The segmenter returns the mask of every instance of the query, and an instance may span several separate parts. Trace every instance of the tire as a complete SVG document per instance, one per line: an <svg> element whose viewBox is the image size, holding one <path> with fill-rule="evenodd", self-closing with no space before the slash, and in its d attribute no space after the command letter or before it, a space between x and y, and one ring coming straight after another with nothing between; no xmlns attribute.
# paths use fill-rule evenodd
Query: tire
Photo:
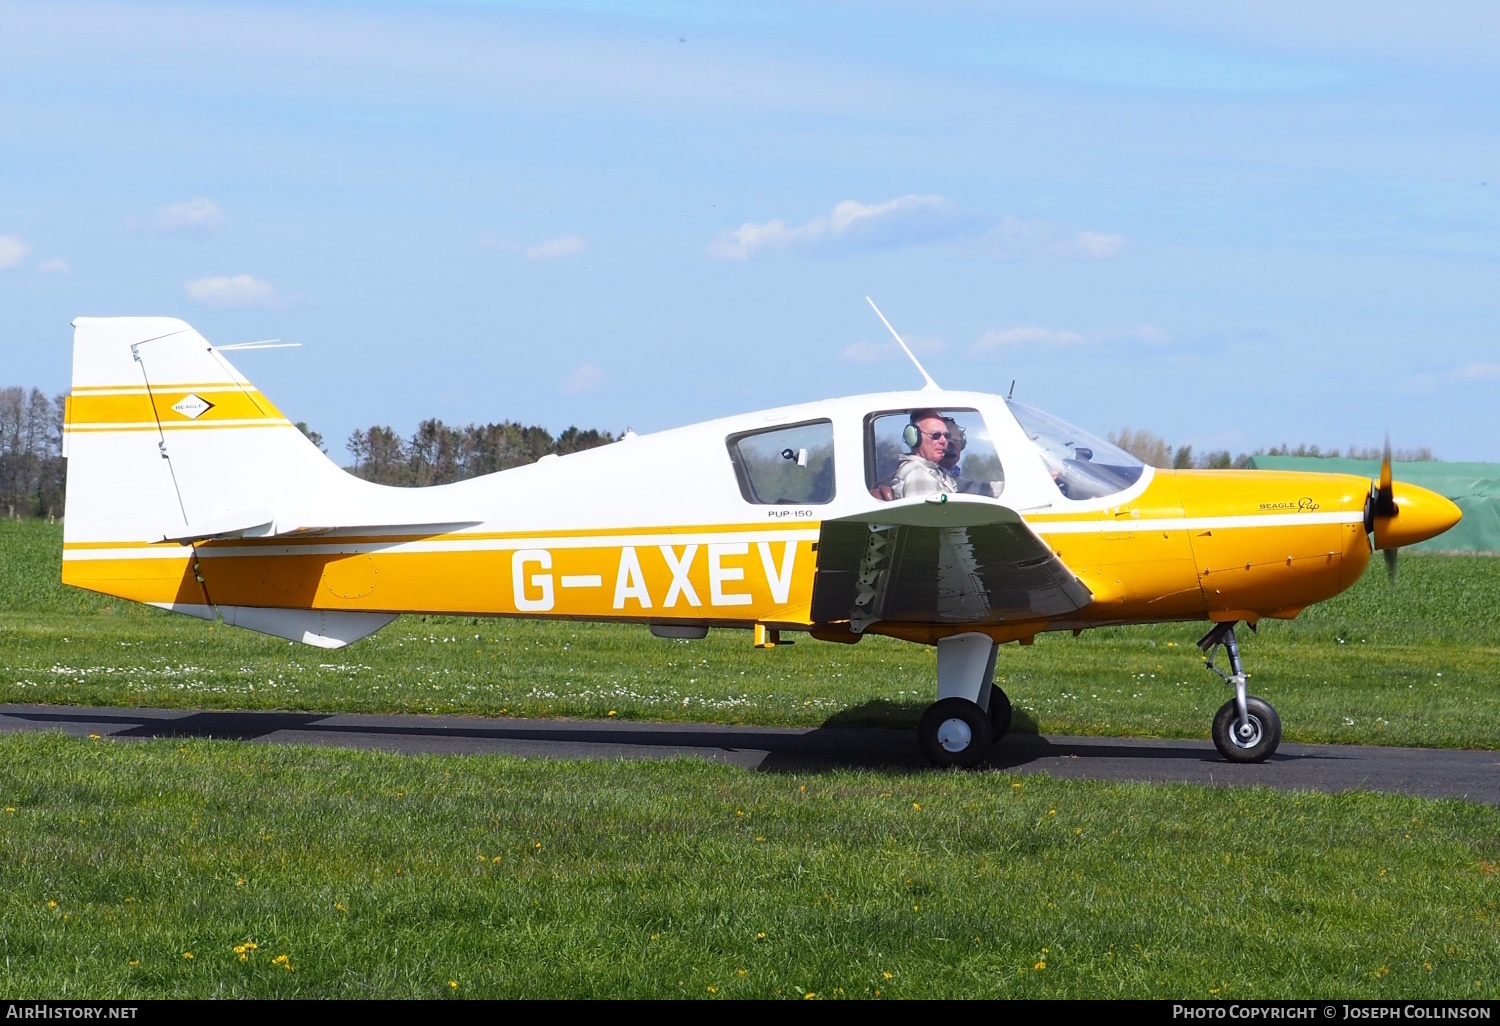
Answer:
<svg viewBox="0 0 1500 1026"><path fill-rule="evenodd" d="M1012 724L1013 712L1010 700L1003 690L998 687L992 687L989 702L988 715L991 728L991 744L998 743L1009 730Z"/></svg>
<svg viewBox="0 0 1500 1026"><path fill-rule="evenodd" d="M992 742L992 732L988 715L976 703L960 698L947 698L929 706L922 716L918 728L918 740L924 755L932 765L942 768L971 768L979 764L987 754Z"/></svg>
<svg viewBox="0 0 1500 1026"><path fill-rule="evenodd" d="M1257 697L1249 696L1247 700L1247 712L1253 733L1249 739L1238 738L1236 728L1238 713L1236 702L1232 699L1218 710L1212 723L1212 737L1219 752L1227 761L1239 763L1260 763L1268 759L1276 750L1280 743L1282 730L1278 714L1270 704Z"/></svg>

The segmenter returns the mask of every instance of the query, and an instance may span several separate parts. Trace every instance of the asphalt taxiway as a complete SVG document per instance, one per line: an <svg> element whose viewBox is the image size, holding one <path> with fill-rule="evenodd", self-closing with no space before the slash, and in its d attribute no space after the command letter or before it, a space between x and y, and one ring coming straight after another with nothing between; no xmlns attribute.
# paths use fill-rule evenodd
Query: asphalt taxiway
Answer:
<svg viewBox="0 0 1500 1026"><path fill-rule="evenodd" d="M761 771L802 772L845 767L926 770L912 731L845 727L789 728L621 721L496 719L476 717L60 706L0 704L0 732L48 731L121 740L172 737L198 737L370 749L404 753L487 754L574 759L701 758ZM1336 792L1359 789L1437 797L1455 797L1500 806L1500 752L1340 745L1285 744L1265 765L1237 765L1224 762L1210 742L1196 741L1010 734L994 748L987 766L1019 773L1045 773L1064 778L1193 783Z"/></svg>

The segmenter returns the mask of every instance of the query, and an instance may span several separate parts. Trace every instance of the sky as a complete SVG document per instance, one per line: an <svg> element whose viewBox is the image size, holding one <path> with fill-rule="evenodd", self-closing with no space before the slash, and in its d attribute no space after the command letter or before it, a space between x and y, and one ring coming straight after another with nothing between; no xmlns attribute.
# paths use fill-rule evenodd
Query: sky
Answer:
<svg viewBox="0 0 1500 1026"><path fill-rule="evenodd" d="M922 384L863 299L872 296L942 386L1007 393L1093 430L1144 429L1199 450L1293 445L1430 447L1445 460L1500 460L1500 61L1500 6L1484 2L1223 1L918 3L518 2L85 4L0 2L0 384L67 390L74 316L178 315L218 345L281 338L301 347L233 353L234 363L291 417L320 431L337 460L352 429L382 423L408 434L422 418L650 431L767 407Z"/></svg>

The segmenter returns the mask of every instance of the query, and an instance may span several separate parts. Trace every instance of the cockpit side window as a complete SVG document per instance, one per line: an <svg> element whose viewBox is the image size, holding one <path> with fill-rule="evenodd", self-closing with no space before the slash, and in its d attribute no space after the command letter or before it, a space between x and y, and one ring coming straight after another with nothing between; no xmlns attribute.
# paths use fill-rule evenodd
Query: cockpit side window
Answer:
<svg viewBox="0 0 1500 1026"><path fill-rule="evenodd" d="M1008 399L1007 405L1023 430L1037 447L1042 459L1058 488L1067 499L1082 500L1104 497L1122 491L1136 483L1144 472L1144 465L1140 460L1109 442L1039 410Z"/></svg>
<svg viewBox="0 0 1500 1026"><path fill-rule="evenodd" d="M866 483L872 495L885 501L942 492L998 497L1004 488L1004 471L983 417L973 409L918 409L875 413L866 418Z"/></svg>
<svg viewBox="0 0 1500 1026"><path fill-rule="evenodd" d="M726 442L744 500L756 504L793 505L830 503L835 495L833 432L831 420L821 420L730 435Z"/></svg>

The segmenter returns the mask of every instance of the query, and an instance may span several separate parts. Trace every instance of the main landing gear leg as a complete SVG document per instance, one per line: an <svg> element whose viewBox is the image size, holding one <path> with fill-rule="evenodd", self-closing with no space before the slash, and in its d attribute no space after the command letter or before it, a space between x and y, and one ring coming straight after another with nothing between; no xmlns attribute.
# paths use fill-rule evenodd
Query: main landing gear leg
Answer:
<svg viewBox="0 0 1500 1026"><path fill-rule="evenodd" d="M1207 666L1234 688L1235 696L1218 710L1212 725L1212 736L1217 749L1226 760L1233 762L1254 763L1263 762L1275 752L1281 739L1281 725L1279 716L1271 705L1258 697L1247 695L1247 676L1243 670L1233 622L1218 624L1199 641L1199 647L1208 654ZM1228 675L1214 665L1215 654L1220 645L1227 651L1231 671Z"/></svg>
<svg viewBox="0 0 1500 1026"><path fill-rule="evenodd" d="M924 712L918 727L919 742L925 756L935 766L968 768L978 765L991 747L1011 726L1011 706L1007 695L993 684L997 647L987 634L969 633L941 639L938 643L938 701Z"/></svg>

